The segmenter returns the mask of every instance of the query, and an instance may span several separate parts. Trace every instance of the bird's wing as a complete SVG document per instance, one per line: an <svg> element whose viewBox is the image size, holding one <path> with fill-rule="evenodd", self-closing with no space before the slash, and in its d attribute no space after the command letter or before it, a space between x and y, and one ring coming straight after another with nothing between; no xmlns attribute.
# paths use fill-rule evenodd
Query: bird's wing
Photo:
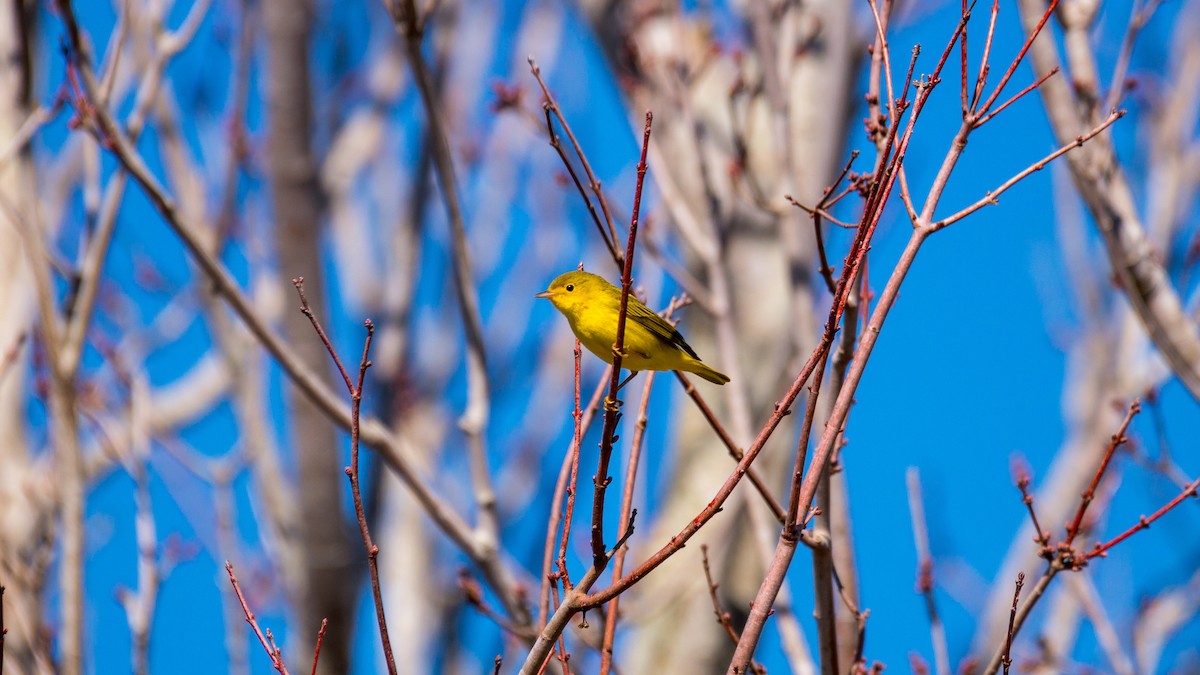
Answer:
<svg viewBox="0 0 1200 675"><path fill-rule="evenodd" d="M628 302L627 316L646 328L654 335L666 342L679 348L692 357L698 359L698 355L686 342L681 334L668 322L659 315L651 310L631 295Z"/></svg>

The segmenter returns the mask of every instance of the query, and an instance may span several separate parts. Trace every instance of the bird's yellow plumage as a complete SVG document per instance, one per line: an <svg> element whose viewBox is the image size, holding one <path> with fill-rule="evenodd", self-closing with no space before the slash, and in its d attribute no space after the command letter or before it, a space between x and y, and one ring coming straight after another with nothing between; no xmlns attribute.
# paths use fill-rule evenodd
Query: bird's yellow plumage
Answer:
<svg viewBox="0 0 1200 675"><path fill-rule="evenodd" d="M572 271L561 275L552 282L547 290L534 296L548 299L567 319L575 335L587 349L608 363L612 364L620 306L620 289L598 275L580 271ZM661 371L676 370L694 373L711 382L722 385L729 381L729 377L703 363L674 327L631 295L628 299L622 366L631 371L652 370Z"/></svg>

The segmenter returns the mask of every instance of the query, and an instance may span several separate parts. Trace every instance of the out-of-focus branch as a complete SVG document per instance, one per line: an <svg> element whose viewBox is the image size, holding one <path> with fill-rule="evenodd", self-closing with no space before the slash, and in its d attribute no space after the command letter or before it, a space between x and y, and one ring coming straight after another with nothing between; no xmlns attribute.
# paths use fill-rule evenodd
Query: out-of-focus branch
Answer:
<svg viewBox="0 0 1200 675"><path fill-rule="evenodd" d="M134 673L141 675L149 673L149 649L151 632L161 580L159 570L157 534L149 487L148 466L150 455L150 441L145 417L148 407L148 384L143 376L135 375L131 386L129 413L133 441L129 461L129 469L135 480L135 534L137 546L137 590L122 593L121 600L126 613L132 637L131 658Z"/></svg>
<svg viewBox="0 0 1200 675"><path fill-rule="evenodd" d="M30 266L45 264L31 259L23 242L23 228L4 210L0 210L0 306L5 307L0 319L0 441L0 512L0 585L7 585L7 593L0 592L0 603L8 608L6 619L0 616L0 631L12 631L0 637L0 668L7 657L10 669L52 672L48 638L44 637L46 576L42 568L42 550L53 550L53 503L41 496L26 498L44 473L38 466L27 433L29 367L35 336L35 291ZM0 195L19 214L34 214L38 198L33 176L37 169L28 140L54 111L42 111L33 102L33 57L38 48L37 9L19 0L0 1Z"/></svg>
<svg viewBox="0 0 1200 675"><path fill-rule="evenodd" d="M1132 646L1137 672L1142 673L1157 672L1164 648L1175 634L1193 618L1200 607L1200 570L1197 570L1186 583L1148 599L1143 604L1133 626Z"/></svg>
<svg viewBox="0 0 1200 675"><path fill-rule="evenodd" d="M311 51L316 3L311 0L264 0L260 8L265 39L266 169L269 182L275 252L280 273L285 277L308 276L312 301L323 307L325 294L322 225L326 208L318 178L318 156L313 140L316 124ZM354 597L363 570L357 559L349 522L340 510L329 509L329 504L341 500L344 488L339 472L341 462L334 426L318 412L318 406L298 388L288 387L285 394L291 414L286 424L296 463L296 504L302 524L296 541L303 552L302 583L289 585L298 620L297 633L313 635L323 618L332 619L322 664L323 673L345 672L351 662ZM300 312L286 312L279 320L282 332L302 362L312 365L327 363L325 350ZM306 654L295 644L289 655L294 663ZM326 368L319 368L318 378L329 372Z"/></svg>
<svg viewBox="0 0 1200 675"><path fill-rule="evenodd" d="M934 661L937 675L950 675L948 648L944 626L936 605L934 578L934 563L930 546L919 469L910 466L906 474L909 501L915 545L918 561L917 589L925 598L926 609L930 624L931 639L934 653Z"/></svg>
<svg viewBox="0 0 1200 675"><path fill-rule="evenodd" d="M425 30L425 19L419 16L414 0L391 0L389 6L396 29L403 39L406 56L423 103L434 167L451 230L451 246L456 296L466 338L468 383L467 403L459 424L468 441L472 482L478 513L478 521L473 533L476 549L489 566L501 575L495 586L507 611L522 629L531 625L532 618L523 600L513 593L511 580L502 566L496 564L499 545L499 524L496 512L496 496L488 465L484 436L490 412L490 385L487 373L486 351L478 299L473 280L469 249L448 135L435 91L432 75L421 51Z"/></svg>
<svg viewBox="0 0 1200 675"><path fill-rule="evenodd" d="M541 88L545 101L543 105L546 116L546 130L551 146L556 150L574 182L606 246L619 270L623 269L624 263L623 255L616 245L617 237L611 213L600 182L595 175L585 153L560 108L557 101L541 76L541 71L532 57L528 59L531 71ZM554 132L552 119L557 119L567 135L588 179L588 186L599 203L604 218L602 222L562 146L560 139Z"/></svg>
<svg viewBox="0 0 1200 675"><path fill-rule="evenodd" d="M60 668L69 675L83 673L84 573L84 466L78 431L77 396L74 375L63 370L60 356L63 352L62 330L54 297L53 282L50 275L49 257L42 231L16 210L7 199L0 195L0 206L9 220L17 225L23 237L35 285L40 327L50 372L48 391L51 434L55 446L54 463L58 478L59 516L62 523L62 556L58 563L61 622L62 626L59 645Z"/></svg>
<svg viewBox="0 0 1200 675"><path fill-rule="evenodd" d="M1083 570L1080 574L1071 575L1066 579L1069 590L1076 595L1089 619L1096 634L1097 640L1108 659L1109 665L1117 675L1134 675L1133 663L1123 650L1119 636L1103 605L1100 593L1088 572Z"/></svg>
<svg viewBox="0 0 1200 675"><path fill-rule="evenodd" d="M66 328L62 367L67 372L77 371L87 330L90 324L102 278L101 272L116 225L117 215L123 199L127 178L125 170L118 170L106 187L94 234L85 252L79 272L79 285ZM190 41L200 20L205 16L211 0L202 0L193 4L182 26L175 33L163 29L161 14L147 17L153 35L149 36L158 49L152 55L142 74L136 95L134 109L125 121L125 129L131 143L136 145L152 107L157 101L167 65ZM124 46L118 42L114 49L114 59L121 53Z"/></svg>
<svg viewBox="0 0 1200 675"><path fill-rule="evenodd" d="M702 565L708 587L709 595L717 621L722 627L731 640L735 647L739 640L739 635L732 625L729 612L723 610L717 593L718 585L714 580L708 560L707 545L701 544ZM766 675L766 669L759 663L752 661L750 666L751 672L757 675Z"/></svg>
<svg viewBox="0 0 1200 675"><path fill-rule="evenodd" d="M1114 271L1125 294L1154 344L1194 398L1200 401L1200 334L1181 302L1148 238L1123 168L1116 155L1111 138L1101 135L1089 149L1068 155L1068 165L1077 188L1102 236ZM1064 42L1071 78L1051 78L1039 89L1054 133L1064 146L1093 124L1096 117L1107 112L1098 109L1095 57L1092 52L1090 30L1095 13L1076 6L1076 11L1059 12L1058 17L1065 32ZM1035 41L1030 51L1034 70L1042 76L1061 65L1052 41ZM1019 0L1018 7L1027 30L1045 12L1045 0Z"/></svg>
<svg viewBox="0 0 1200 675"><path fill-rule="evenodd" d="M138 182L151 203L213 284L215 292L222 296L254 336L277 361L295 385L316 403L319 410L347 430L350 425L349 406L340 401L326 383L269 327L239 288L238 284L220 262L208 252L196 234L181 219L177 205L154 176L105 107L94 107L91 111L96 128L108 142L115 157ZM497 589L504 585L513 593L511 583L501 583L510 577L499 557L487 557L476 543L469 527L449 503L433 491L415 467L414 450L407 439L398 435L374 418L366 417L361 420L361 442L375 449L406 484L437 526L482 569L489 585ZM61 9L82 85L89 100L97 100L98 84L89 61L78 52L82 37L69 0L64 0Z"/></svg>

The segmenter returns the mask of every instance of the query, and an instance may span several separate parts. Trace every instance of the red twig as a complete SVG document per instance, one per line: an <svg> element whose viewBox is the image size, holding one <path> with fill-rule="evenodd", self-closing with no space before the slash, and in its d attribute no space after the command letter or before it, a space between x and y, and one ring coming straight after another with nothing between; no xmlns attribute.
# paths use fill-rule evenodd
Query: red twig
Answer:
<svg viewBox="0 0 1200 675"><path fill-rule="evenodd" d="M830 205L831 196L846 176L859 154L857 150L852 152L851 156L832 185L826 188L822 197L815 207L808 209L789 195L785 196L789 202L810 214L814 227L814 233L820 264L819 272L826 285L828 291L832 294L836 292L836 285L832 275L833 269L829 263L822 234L821 221L822 217L838 222L824 210Z"/></svg>
<svg viewBox="0 0 1200 675"><path fill-rule="evenodd" d="M968 35L965 30L961 36L960 45L960 97L961 111L964 118L968 115L969 111L968 98L968 48L967 41ZM969 16L970 11L967 0L961 0L960 16L964 17ZM986 57L984 61L986 64Z"/></svg>
<svg viewBox="0 0 1200 675"><path fill-rule="evenodd" d="M738 642L739 636L732 624L730 614L722 609L717 592L719 586L714 580L711 570L708 557L708 544L701 544L702 565L707 583L709 595L717 621L723 628L735 646ZM766 675L766 670L762 665L751 661L751 670L760 675Z"/></svg>
<svg viewBox="0 0 1200 675"><path fill-rule="evenodd" d="M1089 487L1081 496L1081 502L1073 520L1066 528L1066 537L1064 544L1070 547L1078 533L1086 511L1094 497L1095 491L1107 468L1116 449L1128 440L1125 434L1133 418L1140 410L1140 403L1138 399L1134 399L1119 429L1111 438L1110 443Z"/></svg>
<svg viewBox="0 0 1200 675"><path fill-rule="evenodd" d="M4 651L5 637L7 633L7 629L4 624L4 605L3 601L5 589L4 585L0 585L0 675L3 673Z"/></svg>
<svg viewBox="0 0 1200 675"><path fill-rule="evenodd" d="M321 649L326 631L328 621L327 618L323 618L317 636L311 671L311 675L316 675L318 667L318 662Z"/></svg>
<svg viewBox="0 0 1200 675"><path fill-rule="evenodd" d="M562 669L563 675L570 675L570 671L568 663L571 655L566 651L565 638L560 632L556 640L556 648L554 652L561 665ZM559 594L557 585L553 585L552 589L554 602L556 606L559 604ZM549 661L549 653L546 658L541 664L537 674L541 675Z"/></svg>
<svg viewBox="0 0 1200 675"><path fill-rule="evenodd" d="M999 0L993 0L983 55L981 59L974 92L972 96L971 109L975 109L982 94L990 68L989 59L994 37L999 8ZM964 32L964 40L966 36Z"/></svg>
<svg viewBox="0 0 1200 675"><path fill-rule="evenodd" d="M1011 177L995 189L987 193L984 197L967 207L948 217L934 223L930 228L933 232L942 229L989 205L998 203L998 197L1019 182L1030 175L1045 168L1050 162L1091 140L1097 136L1126 114L1124 110L1114 110L1101 123L1085 134L1079 136L1069 143L1062 146L1042 159L1032 164L1025 169Z"/></svg>
<svg viewBox="0 0 1200 675"><path fill-rule="evenodd" d="M260 628L254 614L251 610L244 596L237 579L231 562L226 561L226 569L233 589L242 607L244 615L265 651L271 659L273 668L282 675L287 675L288 671L283 661L280 649L274 645L273 637L269 640ZM267 631L268 636L271 631Z"/></svg>
<svg viewBox="0 0 1200 675"><path fill-rule="evenodd" d="M1051 0L1045 12L1034 29L1030 33L1017 55L1012 61L993 92L986 101L974 111L973 116L977 118L988 113L1019 65L1059 3L1059 0Z"/></svg>
<svg viewBox="0 0 1200 675"><path fill-rule="evenodd" d="M351 462L344 470L349 479L355 512L367 560L377 622L382 647L389 674L396 675L397 670L390 642L379 578L377 560L379 548L373 541L369 529L362 500L359 468L360 432L360 415L362 394L366 371L370 366L369 354L374 332L374 323L368 319L364 323L367 332L360 361L357 382L352 382L335 349L311 309L303 291L303 277L292 279L301 301L301 310L310 321L342 375L351 399Z"/></svg>
<svg viewBox="0 0 1200 675"><path fill-rule="evenodd" d="M980 127L1024 96L1038 88L1050 78L1058 73L1061 70L1056 66L1049 71L1034 82L1026 87L980 119L973 125L977 128Z"/></svg>
<svg viewBox="0 0 1200 675"><path fill-rule="evenodd" d="M560 514L563 510L563 503L569 479L573 487L577 485L577 474L579 441L573 439L573 443L565 456L551 501L543 561L543 568L539 614L537 626L539 629L544 626L548 617L550 604L550 586L561 576L561 568L559 573L551 572L555 562L554 550L559 531ZM584 411L581 424L580 439L589 429L604 392L607 376L607 370L594 391L587 407ZM575 375L578 381L579 374L578 369ZM562 567L566 568L564 559Z"/></svg>
<svg viewBox="0 0 1200 675"><path fill-rule="evenodd" d="M1025 578L1024 572L1019 572L1017 577L1010 616L1005 645L1001 660L1005 675L1008 675L1011 662L1011 649L1020 594Z"/></svg>
<svg viewBox="0 0 1200 675"><path fill-rule="evenodd" d="M467 569L463 568L459 571L458 583L459 587L463 592L466 602L487 618L492 620L499 627L506 632L523 640L533 640L533 631L517 626L507 619L502 613L498 612L485 602L481 586L471 575Z"/></svg>
<svg viewBox="0 0 1200 675"><path fill-rule="evenodd" d="M621 520L626 526L620 537L618 544L614 548L612 571L613 576L619 577L623 572L625 556L628 549L622 545L632 533L633 519L636 510L632 508L634 493L646 426L648 421L648 409L655 372L648 372L644 384L628 460L622 495ZM600 675L608 675L612 670L612 660L616 628L618 621L619 597L612 600L608 605L601 648L601 660ZM672 313L676 307L673 299L667 311Z"/></svg>
<svg viewBox="0 0 1200 675"><path fill-rule="evenodd" d="M292 278L293 285L296 289L301 302L301 311L310 321L319 338L330 354L342 378L347 389L353 394L354 387L349 375L331 341L311 309L303 289L304 276Z"/></svg>
<svg viewBox="0 0 1200 675"><path fill-rule="evenodd" d="M570 456L570 475L566 489L567 501L557 562L559 575L563 583L564 592L572 588L566 564L566 554L573 518L578 481L578 474L582 432L582 414L580 405L581 393L581 359L582 353L580 341L576 338L574 346L574 377L573 440Z"/></svg>
<svg viewBox="0 0 1200 675"><path fill-rule="evenodd" d="M1181 504L1185 498L1197 496L1197 491L1200 486L1200 477L1186 486L1180 494L1148 517L1144 516L1140 517L1137 523L1106 543L1097 543L1093 549L1087 553L1086 558L1088 560L1098 557L1103 557L1107 555L1107 551L1139 531L1149 528L1151 524L1172 509Z"/></svg>
<svg viewBox="0 0 1200 675"><path fill-rule="evenodd" d="M693 401L701 414L723 443L735 461L740 461L745 453L740 449L690 380L681 371L674 371L685 392ZM747 477L777 520L782 524L786 515L782 507L773 495L755 467L751 466L747 468Z"/></svg>
<svg viewBox="0 0 1200 675"><path fill-rule="evenodd" d="M722 626L734 645L736 645L739 637L730 619L730 614L722 609L717 593L718 585L713 579L708 558L708 544L702 544L700 548L702 557L702 566L707 581L710 599L712 603L717 622Z"/></svg>
<svg viewBox="0 0 1200 675"><path fill-rule="evenodd" d="M1014 459L1013 466L1016 487L1020 490L1022 497L1022 503L1026 506L1035 531L1035 539L1041 546L1041 557L1048 559L1052 558L1054 554L1053 549L1050 545L1050 534L1042 528L1037 518L1033 504L1034 500L1033 496L1028 490L1031 479L1028 469L1020 459Z"/></svg>
<svg viewBox="0 0 1200 675"><path fill-rule="evenodd" d="M608 397L605 402L605 413L597 471L594 481L591 544L594 567L602 569L607 565L608 557L604 542L603 530L604 496L611 480L608 474L608 466L615 437L616 424L620 416L617 398L620 382L621 361L624 354L624 341L629 297L632 285L632 267L638 227L643 186L647 166L646 162L652 125L653 115L648 110L645 117L642 149L637 169L637 178L628 239L621 282L621 294L616 337L613 347L613 358Z"/></svg>
<svg viewBox="0 0 1200 675"><path fill-rule="evenodd" d="M540 69L532 58L528 58L531 71L542 90L545 100L544 106L547 117L547 132L550 137L550 143L556 149L575 182L604 241L618 267L624 269L625 260L616 246L617 237L613 218L604 196L601 182L597 179L581 146L564 116L556 100L541 76ZM593 206L590 199L582 187L553 130L550 119L551 111L558 120L568 137L589 181L589 187L595 195L604 216L604 223L602 223Z"/></svg>

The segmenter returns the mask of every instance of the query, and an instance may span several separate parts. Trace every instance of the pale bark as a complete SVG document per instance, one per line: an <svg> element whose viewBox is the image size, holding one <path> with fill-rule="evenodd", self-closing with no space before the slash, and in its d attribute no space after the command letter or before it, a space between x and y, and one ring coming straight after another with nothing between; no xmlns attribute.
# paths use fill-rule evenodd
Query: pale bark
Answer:
<svg viewBox="0 0 1200 675"><path fill-rule="evenodd" d="M303 276L310 301L319 312L327 308L323 284L320 223L323 208L312 141L314 131L310 65L310 45L314 7L311 2L268 0L262 7L267 44L266 96L269 121L267 147L279 269L284 278ZM329 621L320 662L321 672L336 673L348 670L358 585L365 563L352 543L346 521L338 508L344 483L342 450L330 423L303 393L289 388L288 397L290 445L297 464L297 494L300 499L301 544L305 555L306 581L292 601L299 619L296 635L315 636L323 617ZM283 333L302 360L320 371L328 372L329 357L308 320L297 310L283 316ZM305 641L294 641L296 659L309 650Z"/></svg>
<svg viewBox="0 0 1200 675"><path fill-rule="evenodd" d="M50 665L43 658L50 646L38 639L45 623L40 595L44 581L38 569L44 564L37 552L50 536L50 489L31 455L25 431L25 396L33 323L33 283L19 223L13 222L5 209L0 209L0 308L0 392L0 582L4 587L6 634L3 671L21 674L47 671ZM0 149L9 147L30 115L30 34L34 24L23 0L8 0L0 4ZM29 152L17 147L0 164L0 196L21 215L29 214L34 206L34 196L27 191L33 166Z"/></svg>

